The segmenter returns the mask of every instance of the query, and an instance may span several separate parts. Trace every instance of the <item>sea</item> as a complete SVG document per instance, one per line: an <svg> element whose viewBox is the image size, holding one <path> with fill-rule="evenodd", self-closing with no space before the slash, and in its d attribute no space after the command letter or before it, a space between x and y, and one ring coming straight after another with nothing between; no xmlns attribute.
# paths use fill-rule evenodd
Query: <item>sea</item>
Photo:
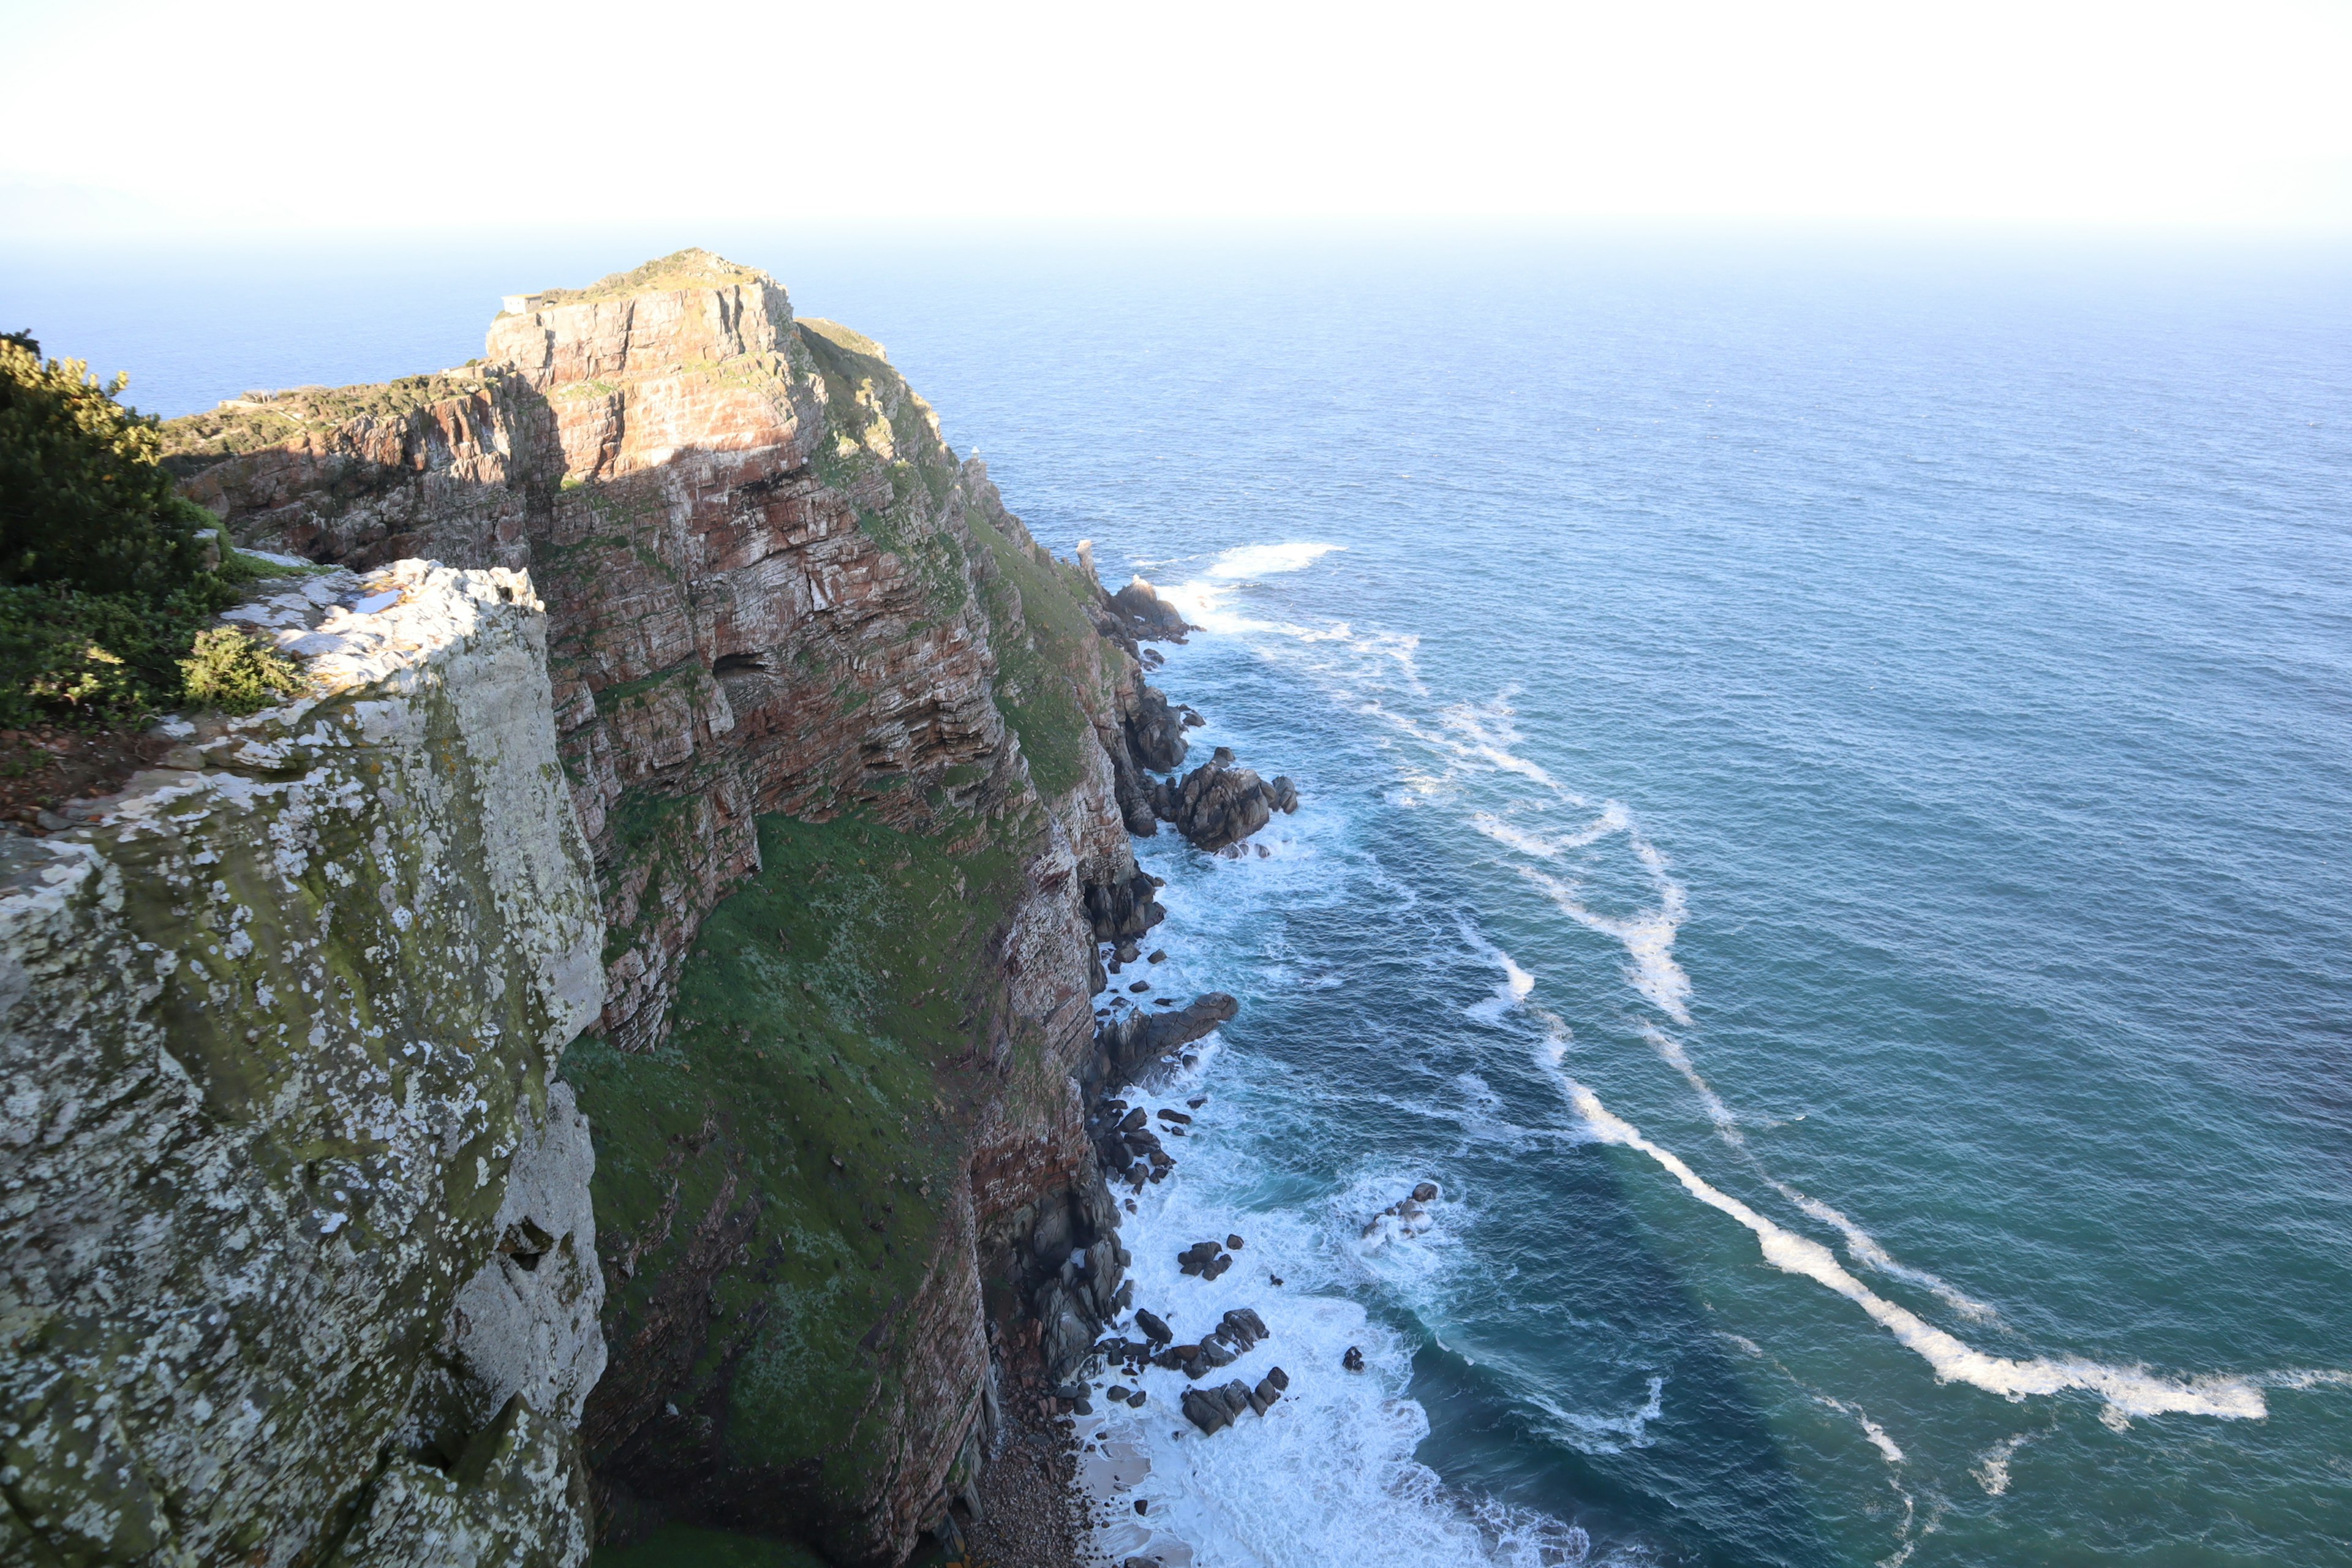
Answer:
<svg viewBox="0 0 2352 1568"><path fill-rule="evenodd" d="M129 401L175 415L254 387L381 379L467 359L501 293L582 281L692 242L776 272L797 306L877 337L1046 546L1157 584L1200 627L1152 679L1206 719L1192 740L1296 781L1303 802L1238 858L1202 855L1164 832L1138 854L1167 883L1148 998L1229 991L1240 1016L1139 1094L1195 1118L1125 1229L1142 1301L1189 1339L1245 1305L1273 1331L1234 1372L1286 1371L1283 1400L1207 1439L1175 1413L1181 1373L1149 1373L1146 1405L1083 1423L1106 1552L1218 1568L2352 1563L2352 250L2326 245L1951 233L1463 228L1165 233L549 232L356 246L8 247L0 261L0 323L131 377ZM1242 1237L1217 1281L1180 1275L1180 1248Z"/></svg>

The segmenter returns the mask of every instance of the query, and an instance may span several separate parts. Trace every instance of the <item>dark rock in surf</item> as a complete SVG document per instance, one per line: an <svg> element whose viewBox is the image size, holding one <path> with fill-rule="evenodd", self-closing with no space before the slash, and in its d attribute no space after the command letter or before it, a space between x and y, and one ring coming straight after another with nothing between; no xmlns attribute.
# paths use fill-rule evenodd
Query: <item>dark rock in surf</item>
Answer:
<svg viewBox="0 0 2352 1568"><path fill-rule="evenodd" d="M1210 762L1193 770L1180 781L1162 782L1153 787L1153 806L1159 816L1173 825L1189 842L1213 853L1240 843L1266 824L1276 812L1296 812L1298 803L1297 788L1286 775L1269 784L1253 770L1238 766L1230 749L1219 747Z"/></svg>
<svg viewBox="0 0 2352 1568"><path fill-rule="evenodd" d="M1128 749L1140 769L1163 773L1181 767L1189 750L1180 710L1173 709L1158 688L1141 685L1122 720Z"/></svg>
<svg viewBox="0 0 2352 1568"><path fill-rule="evenodd" d="M1120 1007L1098 1026L1096 1036L1097 1053L1093 1068L1098 1088L1129 1082L1152 1062L1210 1033L1237 1015L1239 1005L1233 996L1209 992L1181 1009L1158 1016Z"/></svg>
<svg viewBox="0 0 2352 1568"><path fill-rule="evenodd" d="M1115 594L1107 595L1105 602L1130 641L1163 640L1181 644L1192 627L1173 606L1161 597L1153 584L1138 575Z"/></svg>

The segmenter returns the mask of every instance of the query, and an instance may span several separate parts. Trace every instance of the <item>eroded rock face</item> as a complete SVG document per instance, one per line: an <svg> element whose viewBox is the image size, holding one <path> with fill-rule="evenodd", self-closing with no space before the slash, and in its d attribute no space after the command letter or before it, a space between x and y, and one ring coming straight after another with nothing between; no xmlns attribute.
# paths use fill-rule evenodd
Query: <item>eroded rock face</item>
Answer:
<svg viewBox="0 0 2352 1568"><path fill-rule="evenodd" d="M311 691L253 719L185 727L172 761L49 837L0 839L0 1433L9 1562L578 1564L586 1541L573 1425L604 1362L586 1130L552 1066L602 1004L601 924L587 847L563 783L550 712L543 609L523 574L409 563L378 574L301 579L233 616L305 657ZM538 1273L509 1285L502 1235L544 1237Z"/></svg>

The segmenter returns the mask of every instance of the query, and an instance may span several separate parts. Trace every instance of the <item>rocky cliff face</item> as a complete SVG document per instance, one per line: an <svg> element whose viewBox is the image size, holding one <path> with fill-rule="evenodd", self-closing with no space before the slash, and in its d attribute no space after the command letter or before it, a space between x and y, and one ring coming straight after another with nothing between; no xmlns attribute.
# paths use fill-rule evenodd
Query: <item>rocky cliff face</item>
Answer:
<svg viewBox="0 0 2352 1568"><path fill-rule="evenodd" d="M976 461L960 462L879 347L843 327L796 319L772 279L686 252L585 289L537 295L498 318L476 367L373 388L312 389L227 405L173 427L174 464L246 542L362 570L404 557L523 572L546 604L551 705L563 782L591 848L604 911L602 1014L562 1068L595 1136L594 1202L611 1367L587 1400L581 1430L610 1532L677 1516L806 1539L840 1562L896 1562L943 1518L984 1461L1003 1375L1062 1376L1086 1353L1120 1285L1111 1206L1081 1104L1103 1079L1089 996L1103 982L1095 942L1136 937L1158 916L1127 837L1152 826L1149 769L1181 761L1181 722L1141 681L1132 616L1032 541Z"/></svg>
<svg viewBox="0 0 2352 1568"><path fill-rule="evenodd" d="M310 576L234 615L306 658L310 692L251 720L180 726L171 756L112 799L78 805L67 831L0 843L0 1562L15 1563L575 1564L587 1552L575 1426L605 1361L597 1319L604 1293L587 1189L594 1156L557 1057L598 1014L604 985L593 872L556 755L541 608L522 574L409 563L381 574Z"/></svg>

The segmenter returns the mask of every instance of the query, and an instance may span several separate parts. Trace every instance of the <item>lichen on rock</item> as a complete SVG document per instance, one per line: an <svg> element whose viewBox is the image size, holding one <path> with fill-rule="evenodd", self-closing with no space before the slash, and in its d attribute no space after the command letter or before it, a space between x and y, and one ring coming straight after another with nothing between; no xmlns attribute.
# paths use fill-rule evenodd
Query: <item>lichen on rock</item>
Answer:
<svg viewBox="0 0 2352 1568"><path fill-rule="evenodd" d="M78 826L46 837L0 839L0 1482L6 1562L126 1563L578 1563L586 1543L570 1426L603 1362L585 1131L551 1066L602 1003L601 922L588 855L559 764L549 702L543 610L523 574L406 563L374 575L307 578L232 615L304 659L305 692L248 719L181 722L172 766L138 774L122 795L77 808ZM506 1230L549 1238L542 1288L499 1300ZM403 1538L403 1488L481 1551ZM467 1302L509 1348L469 1340Z"/></svg>

